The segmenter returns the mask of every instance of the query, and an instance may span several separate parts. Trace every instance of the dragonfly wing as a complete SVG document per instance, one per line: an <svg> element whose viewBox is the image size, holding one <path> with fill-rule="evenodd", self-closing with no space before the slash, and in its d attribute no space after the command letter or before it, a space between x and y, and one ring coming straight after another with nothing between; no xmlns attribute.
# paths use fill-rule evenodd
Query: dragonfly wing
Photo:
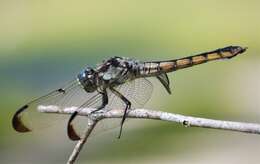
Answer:
<svg viewBox="0 0 260 164"><path fill-rule="evenodd" d="M153 90L153 86L151 82L148 79L144 78L140 78L125 83L116 87L115 89L128 99L131 103L132 110L134 108L140 108L144 106L148 101L151 97ZM108 90L109 95L109 102L105 110L121 109L124 110L126 105L121 99L112 93L110 92L112 91Z"/></svg>
<svg viewBox="0 0 260 164"><path fill-rule="evenodd" d="M153 89L153 85L148 79L144 78L141 78L134 80L131 85L134 85L131 87L135 89L132 91L128 91L126 95L126 96L130 101L132 104L132 108L140 108L142 107L148 102L152 95Z"/></svg>
<svg viewBox="0 0 260 164"><path fill-rule="evenodd" d="M39 112L37 108L40 106L56 106L60 108L58 109L63 109L69 107L77 107L84 103L84 102L96 93L89 93L85 92L85 91L78 82L77 80L74 80L64 87L51 92L48 94L32 101L25 105L21 108L14 114L12 122L13 126L14 129L19 132L25 132L34 131L52 125L59 120L63 120L64 118L68 118L62 115L58 115L47 113L43 113Z"/></svg>
<svg viewBox="0 0 260 164"><path fill-rule="evenodd" d="M148 101L151 97L153 89L153 85L152 84L148 79L144 78L139 78L141 79L137 79L130 81L115 88L118 91L128 99L131 103L131 109L143 107ZM99 121L92 133L91 136L93 136L112 129L119 127L121 122L122 118L110 118ZM109 102L107 106L106 106L104 110L106 111L115 110L124 110L126 105L125 104L121 99L112 93L108 89L109 98Z"/></svg>
<svg viewBox="0 0 260 164"><path fill-rule="evenodd" d="M25 105L16 112L13 117L12 123L15 130L19 132L28 132L32 131L53 125L56 122L65 118L64 115L58 115L46 113L41 113L36 109L40 106L55 106L62 110L66 108L73 107L78 108L77 111L81 110L86 107L96 108L101 105L102 101L102 95L97 92L89 93L84 90L77 80L75 80L66 86L51 92L48 94L32 101ZM148 80L143 78L144 79L137 79L126 83L115 88L120 92L132 103L132 107L142 107L149 99L151 95L152 91L152 84ZM114 109L120 109L124 110L125 106L124 102L110 91L108 91L109 103L103 110L106 111ZM74 126L79 135L84 130L82 129L86 128L88 121L88 116L79 116L75 121ZM100 128L96 128L104 131L116 127L120 125L120 119L108 119L108 123L101 121Z"/></svg>
<svg viewBox="0 0 260 164"><path fill-rule="evenodd" d="M95 109L99 107L102 103L102 94L95 92L92 97L88 99L82 104L78 107L70 118L70 119L67 125L67 131L68 137L72 140L79 140L83 134L84 130L87 126L89 117L87 116L83 116L77 115L82 109L87 108L93 108Z"/></svg>

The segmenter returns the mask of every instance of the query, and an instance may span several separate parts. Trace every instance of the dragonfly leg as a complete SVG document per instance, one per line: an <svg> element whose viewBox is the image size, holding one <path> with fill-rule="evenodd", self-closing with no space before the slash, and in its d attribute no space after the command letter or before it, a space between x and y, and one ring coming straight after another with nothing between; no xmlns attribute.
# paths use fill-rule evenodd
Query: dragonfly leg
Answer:
<svg viewBox="0 0 260 164"><path fill-rule="evenodd" d="M80 138L78 134L76 132L72 124L72 122L78 114L78 111L75 111L71 116L68 122L67 129L67 131L68 135L71 140L79 140ZM106 90L105 90L102 92L99 93L102 95L102 104L95 110L90 113L92 113L100 110L104 108L108 103L108 98Z"/></svg>
<svg viewBox="0 0 260 164"><path fill-rule="evenodd" d="M131 102L124 96L118 91L115 89L111 87L110 86L110 90L117 96L126 104L126 108L125 108L123 117L121 121L120 127L120 131L118 137L118 139L120 139L122 132L123 125L125 121L128 109L132 108L131 107Z"/></svg>
<svg viewBox="0 0 260 164"><path fill-rule="evenodd" d="M108 104L108 98L107 91L105 90L101 92L98 93L102 94L102 104L98 107L97 108L97 109L91 112L91 114L101 110Z"/></svg>

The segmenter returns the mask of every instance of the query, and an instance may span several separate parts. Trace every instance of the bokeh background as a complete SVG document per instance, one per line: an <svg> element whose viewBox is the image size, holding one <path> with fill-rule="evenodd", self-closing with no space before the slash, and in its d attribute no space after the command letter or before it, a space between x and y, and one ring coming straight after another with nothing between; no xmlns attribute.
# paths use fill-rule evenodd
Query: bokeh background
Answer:
<svg viewBox="0 0 260 164"><path fill-rule="evenodd" d="M92 66L111 56L126 56L142 60L157 60L178 58L231 45L249 46L249 50L245 54L230 60L215 62L194 67L169 74L173 95L168 95L158 82L154 81L155 85L154 94L146 107L148 108L201 117L260 123L260 30L259 11L260 1L256 0L230 0L162 1L140 0L85 1L47 0L43 1L25 0L0 0L0 7L0 152L0 163L55 163L65 163L75 144L67 138L65 130L66 121L52 127L30 134L18 134L11 128L11 118L14 112L24 103L53 89L57 88L71 79L83 68L87 65ZM233 132L198 128L186 128L172 123L147 120L133 120L127 122L121 140L115 139L119 131L110 131L91 138L80 155L78 163L93 163L97 164L110 163L176 163L180 164L234 163L239 164L247 163L256 164L260 162L260 136Z"/></svg>

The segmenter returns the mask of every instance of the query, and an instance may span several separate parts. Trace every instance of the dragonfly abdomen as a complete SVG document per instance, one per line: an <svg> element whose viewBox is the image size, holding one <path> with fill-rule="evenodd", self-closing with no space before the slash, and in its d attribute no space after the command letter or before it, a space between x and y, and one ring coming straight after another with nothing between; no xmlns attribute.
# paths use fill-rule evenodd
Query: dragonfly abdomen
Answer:
<svg viewBox="0 0 260 164"><path fill-rule="evenodd" d="M184 58L172 60L165 61L149 62L145 62L141 68L140 69L140 74L144 76L152 76L157 74L170 72L185 68L204 63L215 60L224 59L229 59L236 56L237 55L242 53L247 49L237 46L231 46L227 47L208 52L199 54L198 55L190 56Z"/></svg>

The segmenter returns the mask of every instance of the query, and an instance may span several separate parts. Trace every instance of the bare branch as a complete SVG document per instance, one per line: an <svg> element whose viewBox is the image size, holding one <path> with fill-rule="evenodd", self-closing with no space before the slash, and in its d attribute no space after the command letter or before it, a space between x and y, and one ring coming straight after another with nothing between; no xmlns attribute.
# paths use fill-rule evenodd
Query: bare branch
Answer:
<svg viewBox="0 0 260 164"><path fill-rule="evenodd" d="M152 119L166 121L179 123L187 127L198 127L218 129L234 131L241 132L256 134L260 134L260 124L229 121L209 119L196 117L187 116L159 111L150 110L146 109L135 109L128 112L127 116L128 118L145 119ZM77 112L80 116L88 116L90 121L89 125L82 139L76 145L73 152L70 157L68 164L73 164L75 161L79 153L94 127L99 120L109 118L122 118L123 114L123 110L119 110L115 109L109 111L91 114L91 111L96 110L92 108L85 108ZM78 107L72 107L61 109L57 106L38 106L38 111L47 113L66 114L72 114Z"/></svg>
<svg viewBox="0 0 260 164"><path fill-rule="evenodd" d="M80 140L79 140L74 148L74 149L71 155L70 156L68 161L67 164L73 164L76 160L80 152L88 138L95 126L97 122L98 121L96 121L89 119L88 125L86 130L84 134Z"/></svg>
<svg viewBox="0 0 260 164"><path fill-rule="evenodd" d="M165 112L145 109L135 109L130 111L129 111L127 115L128 118L151 119L166 121L180 123L185 126L188 127L198 127L218 129L228 130L233 131L244 132L249 133L260 134L260 124L229 121L209 119L196 117L187 116ZM38 109L40 112L53 113L67 114L71 114L75 111L76 107L72 107L63 109L59 109L59 107L55 106L39 106ZM102 113L97 113L90 115L97 120L108 118L120 118L124 115L122 110L110 110L110 111ZM91 108L85 108L80 111L79 112L78 114L83 116L87 116L95 109Z"/></svg>

